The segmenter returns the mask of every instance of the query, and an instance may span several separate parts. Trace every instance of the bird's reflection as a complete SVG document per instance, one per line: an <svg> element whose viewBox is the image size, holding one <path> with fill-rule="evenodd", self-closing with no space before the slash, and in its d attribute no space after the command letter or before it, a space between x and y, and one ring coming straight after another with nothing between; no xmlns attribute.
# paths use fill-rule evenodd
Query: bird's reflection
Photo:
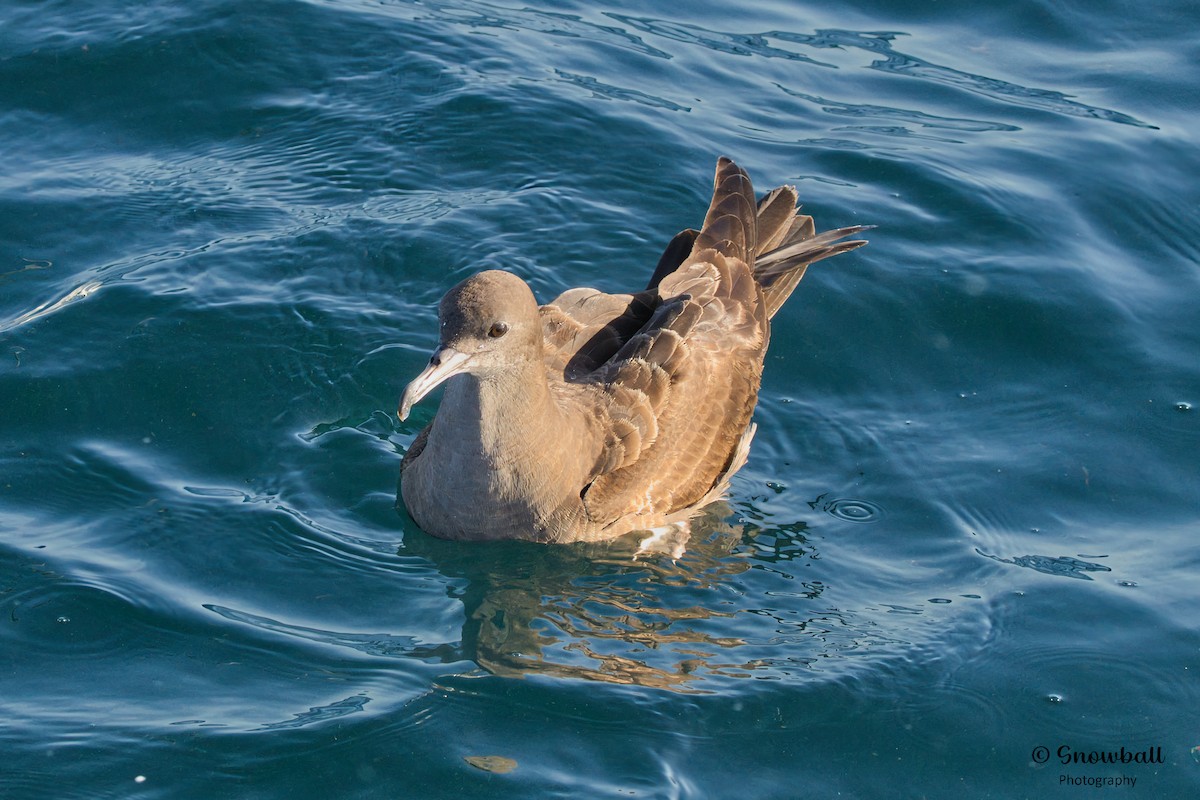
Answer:
<svg viewBox="0 0 1200 800"><path fill-rule="evenodd" d="M738 601L737 576L756 566L768 569L781 548L795 555L808 549L800 526L759 537L753 523L736 519L727 505L716 504L691 521L686 553L645 552L644 535L633 534L611 542L546 546L521 542L471 543L441 541L411 528L403 546L405 554L427 557L443 574L452 579L466 610L461 652L490 673L509 676L548 675L703 693L704 676L746 673L755 666L737 653L746 642L731 633L739 622L734 617L748 612Z"/></svg>

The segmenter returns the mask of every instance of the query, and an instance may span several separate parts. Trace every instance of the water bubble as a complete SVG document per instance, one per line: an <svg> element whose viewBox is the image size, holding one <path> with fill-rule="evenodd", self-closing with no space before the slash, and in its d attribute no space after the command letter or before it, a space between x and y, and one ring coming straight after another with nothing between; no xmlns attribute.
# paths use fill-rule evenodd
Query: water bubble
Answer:
<svg viewBox="0 0 1200 800"><path fill-rule="evenodd" d="M772 481L767 481L766 486L771 489L777 494L783 493L786 489L786 485L780 482Z"/></svg>
<svg viewBox="0 0 1200 800"><path fill-rule="evenodd" d="M1181 401L1174 404L1177 411L1185 413L1193 410L1193 405L1190 403Z"/></svg>
<svg viewBox="0 0 1200 800"><path fill-rule="evenodd" d="M1126 587L1136 587L1138 586L1137 582L1129 580L1122 580L1117 582L1119 586Z"/></svg>
<svg viewBox="0 0 1200 800"><path fill-rule="evenodd" d="M1047 701L1053 704L1057 704L1063 702L1064 698L1061 694L1051 693L1046 696Z"/></svg>
<svg viewBox="0 0 1200 800"><path fill-rule="evenodd" d="M69 617L65 616L60 616L55 620L61 624L69 623L71 621Z"/></svg>

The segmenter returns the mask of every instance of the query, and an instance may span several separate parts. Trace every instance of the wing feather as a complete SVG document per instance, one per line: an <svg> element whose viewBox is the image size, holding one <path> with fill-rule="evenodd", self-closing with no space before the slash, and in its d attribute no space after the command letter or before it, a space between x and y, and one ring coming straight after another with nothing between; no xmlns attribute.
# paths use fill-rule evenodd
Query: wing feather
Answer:
<svg viewBox="0 0 1200 800"><path fill-rule="evenodd" d="M719 160L712 201L700 231L684 230L669 243L644 291L631 294L607 294L591 289L571 289L541 309L547 367L581 391L593 393L588 407L597 411L607 432L603 450L580 497L589 520L600 527L621 525L633 515L656 519L713 499L745 459L769 333L769 321L812 262L860 246L865 242L842 240L864 228L853 227L817 234L811 217L797 214L795 187L778 187L756 202L747 173L728 159Z"/></svg>

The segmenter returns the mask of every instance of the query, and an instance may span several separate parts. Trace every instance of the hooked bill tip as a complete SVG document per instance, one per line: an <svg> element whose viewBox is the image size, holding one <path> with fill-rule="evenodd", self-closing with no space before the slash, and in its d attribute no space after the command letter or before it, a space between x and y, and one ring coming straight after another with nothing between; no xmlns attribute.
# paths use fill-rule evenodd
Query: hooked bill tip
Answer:
<svg viewBox="0 0 1200 800"><path fill-rule="evenodd" d="M443 344L436 350L425 369L406 387L400 400L398 415L401 422L405 421L414 405L437 386L453 376L467 370L470 360L468 355Z"/></svg>

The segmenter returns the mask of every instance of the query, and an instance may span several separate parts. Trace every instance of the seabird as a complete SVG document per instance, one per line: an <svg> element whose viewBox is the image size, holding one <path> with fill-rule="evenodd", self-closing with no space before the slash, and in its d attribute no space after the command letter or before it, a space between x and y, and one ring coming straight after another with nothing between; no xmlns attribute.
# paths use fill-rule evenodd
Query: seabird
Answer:
<svg viewBox="0 0 1200 800"><path fill-rule="evenodd" d="M519 277L499 269L480 272L454 286L439 303L440 341L426 368L404 389L398 412L403 422L414 404L443 382L446 390L434 419L415 439L402 460L398 497L420 528L437 537L464 540L596 541L684 521L721 496L733 474L745 463L755 426L751 422L770 334L770 321L813 262L859 247L866 241L845 239L871 226L850 226L817 234L811 217L798 214L795 187L778 187L757 201L748 174L728 158L718 160L711 204L700 230L685 229L669 243L645 290L612 295L588 288L574 288L540 308L529 286Z"/></svg>

